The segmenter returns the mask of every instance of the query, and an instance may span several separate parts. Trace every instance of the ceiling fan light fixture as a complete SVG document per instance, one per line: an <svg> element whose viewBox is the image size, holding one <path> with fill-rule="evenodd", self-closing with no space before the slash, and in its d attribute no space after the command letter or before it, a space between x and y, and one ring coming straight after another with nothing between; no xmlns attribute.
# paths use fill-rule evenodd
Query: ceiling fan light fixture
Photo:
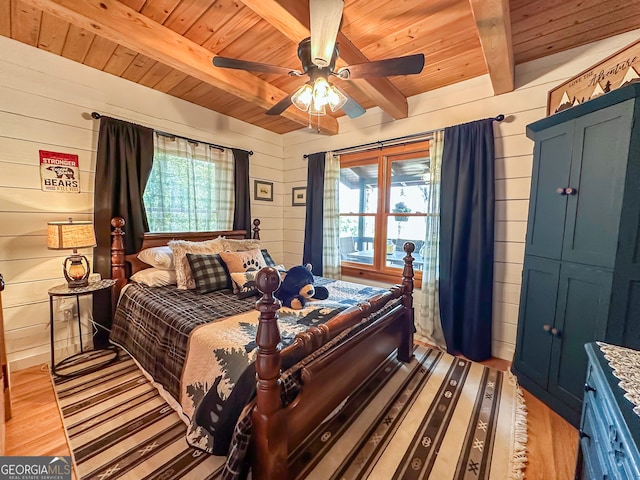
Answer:
<svg viewBox="0 0 640 480"><path fill-rule="evenodd" d="M339 90L334 86L330 86L328 96L328 103L330 107L332 112L335 112L343 106L347 101L347 97Z"/></svg>
<svg viewBox="0 0 640 480"><path fill-rule="evenodd" d="M344 4L344 0L310 0L310 21L311 43L311 61L320 68L329 66L334 52L335 43L342 16Z"/></svg>
<svg viewBox="0 0 640 480"><path fill-rule="evenodd" d="M327 104L329 100L328 98L329 96L330 86L326 78L322 77L318 77L314 82L313 89L313 96L314 104L323 106Z"/></svg>
<svg viewBox="0 0 640 480"><path fill-rule="evenodd" d="M311 104L309 108L309 114L312 115L321 116L326 115L326 104L322 103L316 103L314 99L311 103Z"/></svg>
<svg viewBox="0 0 640 480"><path fill-rule="evenodd" d="M309 108L312 102L313 98L313 90L310 84L306 84L301 87L293 94L291 98L291 102L300 110L306 112Z"/></svg>

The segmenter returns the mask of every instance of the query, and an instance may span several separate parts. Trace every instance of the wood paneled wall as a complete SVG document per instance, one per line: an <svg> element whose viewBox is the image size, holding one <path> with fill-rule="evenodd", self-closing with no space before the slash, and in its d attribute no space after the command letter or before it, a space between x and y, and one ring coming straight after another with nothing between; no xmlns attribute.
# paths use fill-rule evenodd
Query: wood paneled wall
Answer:
<svg viewBox="0 0 640 480"><path fill-rule="evenodd" d="M262 241L277 261L282 261L282 206L286 200L282 184L282 139L279 135L203 108L4 37L0 37L0 173L0 268L6 283L3 299L7 346L12 369L16 370L49 360L49 310L47 289L63 282L61 261L71 252L49 251L46 247L46 221L63 220L70 216L78 220L92 220L95 162L98 122L89 118L90 112L95 111L187 137L255 151L250 160L251 189L255 178L274 182L274 202L253 202L252 217L262 219ZM40 191L39 149L78 154L80 165L81 194L52 193ZM57 358L77 350L77 327L57 314L55 327ZM80 306L84 317L90 313L90 305ZM84 321L88 337L90 330L86 317ZM91 248L81 252L90 256Z"/></svg>
<svg viewBox="0 0 640 480"><path fill-rule="evenodd" d="M289 197L283 211L289 227L285 232L283 248L287 264L300 263L302 255L304 234L304 207L289 207L291 187L306 185L306 161L302 159L303 154L339 148L433 130L503 113L509 118L495 125L496 165L496 230L494 276L493 355L510 360L514 353L518 313L532 163L533 143L525 135L526 125L546 116L547 91L638 38L640 31L635 31L561 53L516 66L516 91L494 97L488 76L479 77L409 98L409 119L393 121L378 109L372 109L357 120L340 119L340 134L327 138L308 131L298 131L284 135L285 163L288 168L284 186ZM418 291L414 297L418 303L421 297Z"/></svg>
<svg viewBox="0 0 640 480"><path fill-rule="evenodd" d="M253 216L263 219L262 241L277 261L291 266L301 262L305 208L291 206L291 188L306 184L306 164L302 154L380 140L444 127L502 113L511 117L496 126L497 169L497 206L493 354L510 360L514 349L526 225L533 144L524 135L526 125L544 116L548 90L639 37L636 31L522 65L516 68L516 92L493 97L489 79L485 76L410 98L408 119L394 121L377 108L356 120L341 118L340 134L330 138L305 129L281 136L0 36L0 253L0 269L7 284L3 297L9 359L14 370L49 360L48 287L64 282L60 271L64 253L46 250L46 222L65 218L92 219L97 122L88 119L89 112L96 111L177 134L255 151L251 161L251 189L254 178L274 182L274 202L252 201ZM38 149L79 154L82 194L45 193L39 188ZM74 331L61 321L55 326L58 353L76 349Z"/></svg>

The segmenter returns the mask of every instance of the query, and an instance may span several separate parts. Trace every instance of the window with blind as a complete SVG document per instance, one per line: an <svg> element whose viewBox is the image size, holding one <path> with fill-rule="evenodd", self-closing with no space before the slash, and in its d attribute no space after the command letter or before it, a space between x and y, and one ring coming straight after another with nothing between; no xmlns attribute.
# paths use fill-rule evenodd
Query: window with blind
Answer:
<svg viewBox="0 0 640 480"><path fill-rule="evenodd" d="M403 245L408 240L416 245L414 266L417 280L421 279L422 260L425 255L426 218L439 212L428 212L428 199L432 188L440 188L430 184L429 141L423 141L411 144L384 148L376 150L340 155L341 166L339 200L340 206L340 250L343 274L385 281L397 281L404 257Z"/></svg>
<svg viewBox="0 0 640 480"><path fill-rule="evenodd" d="M171 137L155 134L154 155L152 170L143 195L143 200L151 232L171 232L231 230L233 221L233 154L231 150L217 148L204 143L193 142L179 137Z"/></svg>

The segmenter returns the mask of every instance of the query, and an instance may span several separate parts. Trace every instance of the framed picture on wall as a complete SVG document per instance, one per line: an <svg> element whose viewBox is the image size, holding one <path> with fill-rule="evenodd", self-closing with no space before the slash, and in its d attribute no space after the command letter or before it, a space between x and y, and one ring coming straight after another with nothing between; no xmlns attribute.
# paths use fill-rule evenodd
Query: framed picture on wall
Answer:
<svg viewBox="0 0 640 480"><path fill-rule="evenodd" d="M306 206L306 187L292 187L292 206Z"/></svg>
<svg viewBox="0 0 640 480"><path fill-rule="evenodd" d="M259 180L254 180L254 200L269 201L273 202L273 183Z"/></svg>

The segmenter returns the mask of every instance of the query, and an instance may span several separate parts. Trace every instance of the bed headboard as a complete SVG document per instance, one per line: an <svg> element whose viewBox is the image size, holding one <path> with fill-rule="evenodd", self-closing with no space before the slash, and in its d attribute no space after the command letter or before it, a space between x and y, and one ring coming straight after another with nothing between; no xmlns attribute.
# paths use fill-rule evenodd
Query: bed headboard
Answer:
<svg viewBox="0 0 640 480"><path fill-rule="evenodd" d="M125 254L123 238L125 234L124 227L126 223L124 217L114 217L111 221L112 230L111 255L111 278L117 281L114 288L115 298L118 298L120 290L128 282L131 275L139 271L150 266L137 258L138 252L131 254ZM168 232L154 233L148 232L143 234L141 250L148 248L167 245L170 240L202 241L214 239L220 236L232 239L247 239L247 230L227 230L225 231L197 232ZM260 240L260 219L254 219L250 238Z"/></svg>

